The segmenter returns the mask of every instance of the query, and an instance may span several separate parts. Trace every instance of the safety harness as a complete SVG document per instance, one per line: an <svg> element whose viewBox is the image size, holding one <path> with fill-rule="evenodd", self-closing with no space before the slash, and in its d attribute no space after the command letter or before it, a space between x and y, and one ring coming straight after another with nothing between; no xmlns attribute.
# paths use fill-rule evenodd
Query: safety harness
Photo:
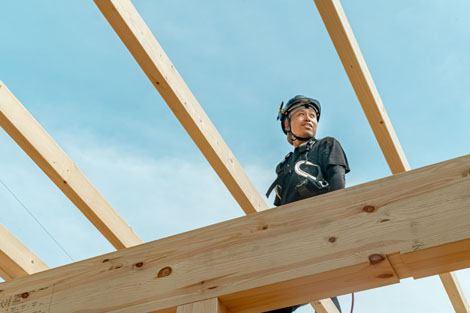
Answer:
<svg viewBox="0 0 470 313"><path fill-rule="evenodd" d="M293 152L289 152L284 159L276 168L277 177L267 190L266 196L268 197L274 189L277 196L281 201L283 199L285 190L282 190L282 183L285 177L294 170L296 174L304 178L296 186L297 192L303 197L309 197L313 189L317 189L319 190L330 187L328 183L323 177L320 167L316 164L313 163L308 160L308 154L316 143L317 139L313 138L305 144L299 146L299 153L304 155L294 164L294 169L289 168L291 167L288 161L293 154ZM315 167L317 171L317 175L315 176L301 168L301 166L306 167L306 166Z"/></svg>

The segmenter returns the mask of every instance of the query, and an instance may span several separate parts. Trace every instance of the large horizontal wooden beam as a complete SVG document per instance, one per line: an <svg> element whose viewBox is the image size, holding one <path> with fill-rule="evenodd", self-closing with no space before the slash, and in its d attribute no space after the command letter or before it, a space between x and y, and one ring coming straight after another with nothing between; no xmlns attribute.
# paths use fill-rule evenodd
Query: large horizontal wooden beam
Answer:
<svg viewBox="0 0 470 313"><path fill-rule="evenodd" d="M246 214L268 209L268 206L247 175L215 127L154 36L135 8L129 0L95 0L96 4L117 34L121 39L154 86L190 136Z"/></svg>
<svg viewBox="0 0 470 313"><path fill-rule="evenodd" d="M0 125L58 187L83 213L108 240L115 248L119 249L136 245L142 243L142 241L111 206L73 162L41 126L0 80Z"/></svg>
<svg viewBox="0 0 470 313"><path fill-rule="evenodd" d="M287 205L105 255L0 284L0 303L7 303L4 308L22 304L26 307L34 301L38 307L47 307L49 312L174 312L177 306L218 297L232 313L254 313L351 292L395 283L406 277L423 277L470 266L470 155L452 160Z"/></svg>
<svg viewBox="0 0 470 313"><path fill-rule="evenodd" d="M4 226L0 224L0 276L6 281L26 276L30 274L40 272L48 269L49 267L38 257L32 252L20 241L9 232Z"/></svg>

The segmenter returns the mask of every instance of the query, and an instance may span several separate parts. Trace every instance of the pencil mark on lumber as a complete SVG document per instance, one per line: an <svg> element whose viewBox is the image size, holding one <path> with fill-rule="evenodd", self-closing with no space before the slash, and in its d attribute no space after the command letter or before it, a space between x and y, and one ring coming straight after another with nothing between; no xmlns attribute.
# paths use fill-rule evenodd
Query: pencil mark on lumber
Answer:
<svg viewBox="0 0 470 313"><path fill-rule="evenodd" d="M420 250L424 245L423 243L417 240L416 239L413 243L412 248L413 251Z"/></svg>

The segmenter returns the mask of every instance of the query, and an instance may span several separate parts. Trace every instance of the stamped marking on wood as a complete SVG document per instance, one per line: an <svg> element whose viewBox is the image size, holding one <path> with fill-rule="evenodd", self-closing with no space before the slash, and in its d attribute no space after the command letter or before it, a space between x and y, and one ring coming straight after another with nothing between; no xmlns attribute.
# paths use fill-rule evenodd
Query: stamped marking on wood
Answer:
<svg viewBox="0 0 470 313"><path fill-rule="evenodd" d="M23 292L16 294L8 294L0 296L0 313L49 313L50 304L52 299L53 291L53 287L47 287L36 290Z"/></svg>

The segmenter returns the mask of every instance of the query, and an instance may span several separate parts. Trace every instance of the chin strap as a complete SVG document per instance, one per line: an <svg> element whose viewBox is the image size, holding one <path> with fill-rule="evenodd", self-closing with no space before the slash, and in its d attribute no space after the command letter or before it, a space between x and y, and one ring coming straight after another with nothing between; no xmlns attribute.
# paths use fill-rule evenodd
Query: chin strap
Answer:
<svg viewBox="0 0 470 313"><path fill-rule="evenodd" d="M294 142L295 140L308 141L315 137L314 136L312 137L301 137L294 134L292 130L290 118L289 117L288 123L289 121L289 128L291 129L286 132L290 133L293 140Z"/></svg>
<svg viewBox="0 0 470 313"><path fill-rule="evenodd" d="M288 133L290 133L293 140L294 142L295 140L308 141L310 140L315 137L302 137L295 135L292 131L288 131Z"/></svg>

